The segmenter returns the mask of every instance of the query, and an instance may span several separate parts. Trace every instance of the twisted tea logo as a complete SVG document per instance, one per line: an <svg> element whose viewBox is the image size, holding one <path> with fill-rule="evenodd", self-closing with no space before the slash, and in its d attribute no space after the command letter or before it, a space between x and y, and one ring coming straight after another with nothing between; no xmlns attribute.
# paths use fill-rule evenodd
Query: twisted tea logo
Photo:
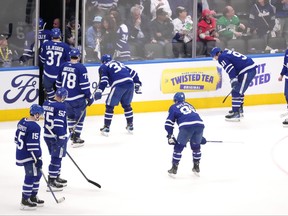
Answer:
<svg viewBox="0 0 288 216"><path fill-rule="evenodd" d="M10 103L10 104L15 102L21 97L23 98L22 101L32 102L35 101L39 94L39 90L37 86L36 87L37 81L35 80L39 79L39 75L24 74L20 74L22 75L17 76L11 81L11 85L13 88L12 90L10 89L5 92L3 98L6 103ZM16 95L15 97L15 93L16 91Z"/></svg>

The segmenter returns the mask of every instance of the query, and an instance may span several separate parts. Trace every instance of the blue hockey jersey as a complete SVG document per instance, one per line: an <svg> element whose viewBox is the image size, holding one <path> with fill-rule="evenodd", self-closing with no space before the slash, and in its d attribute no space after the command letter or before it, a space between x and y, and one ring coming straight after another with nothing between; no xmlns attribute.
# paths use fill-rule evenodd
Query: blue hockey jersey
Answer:
<svg viewBox="0 0 288 216"><path fill-rule="evenodd" d="M180 102L182 103L178 103L171 105L168 112L169 112L168 116L165 123L165 130L166 130L168 134L173 134L173 131L175 122L177 122L179 129L183 127L190 127L194 125L196 126L199 125L204 127L204 124L198 113L196 111L192 105L186 102Z"/></svg>
<svg viewBox="0 0 288 216"><path fill-rule="evenodd" d="M24 47L24 51L23 55L26 59L30 59L33 58L35 51L35 32L33 31L31 32L29 32L26 36ZM44 42L51 40L51 31L46 29L42 29L44 30L39 30L39 32L38 36L39 42L37 48L38 49L40 49Z"/></svg>
<svg viewBox="0 0 288 216"><path fill-rule="evenodd" d="M288 48L285 52L284 59L283 67L281 73L282 76L288 76L288 68L287 70L288 64Z"/></svg>
<svg viewBox="0 0 288 216"><path fill-rule="evenodd" d="M39 125L34 121L26 119L27 118L23 118L18 122L17 127L17 129L15 135L14 141L16 144L16 165L21 166L29 162L34 162L34 159L31 153L32 151L37 159L38 158L42 156L42 152L40 144L40 135L41 129Z"/></svg>
<svg viewBox="0 0 288 216"><path fill-rule="evenodd" d="M73 101L80 98L90 98L91 94L90 88L90 84L86 67L81 63L76 63L66 62L61 65L59 69L59 73L56 82L56 86L57 88L64 87L68 92L68 97L64 100L68 102Z"/></svg>
<svg viewBox="0 0 288 216"><path fill-rule="evenodd" d="M243 73L245 73L249 70L254 68L257 67L257 66L253 60L251 58L244 55L235 51L225 49L219 56L218 60L219 64L223 67L226 72L231 80L235 78L239 75Z"/></svg>
<svg viewBox="0 0 288 216"><path fill-rule="evenodd" d="M123 58L130 58L131 56L130 48L128 43L128 39L129 35L128 28L125 24L121 24L116 32L116 57Z"/></svg>
<svg viewBox="0 0 288 216"><path fill-rule="evenodd" d="M69 61L70 59L69 53L71 49L69 45L63 42L59 41L47 41L41 46L40 56L39 56L41 61L44 65L44 74L45 76L50 78L56 80L59 71L59 67L65 62Z"/></svg>
<svg viewBox="0 0 288 216"><path fill-rule="evenodd" d="M67 123L66 108L65 104L61 102L53 101L46 100L43 104L44 114L44 137L51 138L64 139L66 138L67 130Z"/></svg>
<svg viewBox="0 0 288 216"><path fill-rule="evenodd" d="M126 66L122 63L118 61L113 60L101 65L99 69L99 74L101 78L100 83L98 89L101 89L103 92L108 84L111 88L118 85L136 83L142 84L139 79L137 72L130 68Z"/></svg>

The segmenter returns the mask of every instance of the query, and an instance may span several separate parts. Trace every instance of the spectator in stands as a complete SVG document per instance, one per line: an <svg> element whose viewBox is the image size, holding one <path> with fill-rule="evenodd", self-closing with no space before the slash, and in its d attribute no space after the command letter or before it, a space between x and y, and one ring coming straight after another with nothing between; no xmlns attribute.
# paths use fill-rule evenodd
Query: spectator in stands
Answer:
<svg viewBox="0 0 288 216"><path fill-rule="evenodd" d="M171 18L173 19L178 18L178 15L176 11L177 7L181 6L185 8L187 12L187 15L192 17L192 15L193 1L189 0L168 0L172 14Z"/></svg>
<svg viewBox="0 0 288 216"><path fill-rule="evenodd" d="M217 19L216 27L217 25L217 31L219 35L219 39L224 42L226 42L232 39L236 39L242 37L242 33L246 28L246 26L244 24L240 23L240 20L236 14L235 16L235 12L234 9L230 6L226 6L223 11L223 16Z"/></svg>
<svg viewBox="0 0 288 216"><path fill-rule="evenodd" d="M162 8L161 8L156 11L156 19L154 19L151 23L150 28L151 26L151 43L158 43L164 46L166 45L164 44L170 43L174 35L173 34L174 27L167 12Z"/></svg>
<svg viewBox="0 0 288 216"><path fill-rule="evenodd" d="M288 0L271 0L272 5L275 6L276 10L276 17L280 22L280 27L281 25L280 31L279 33L280 37L284 37L286 41L286 46L288 49Z"/></svg>
<svg viewBox="0 0 288 216"><path fill-rule="evenodd" d="M8 43L7 36L6 36L2 34L0 36L0 67L11 67L12 65L12 63L14 63L18 62L19 58L18 53L15 51L13 52L8 45Z"/></svg>
<svg viewBox="0 0 288 216"><path fill-rule="evenodd" d="M145 56L145 51L142 46L148 42L149 42L150 37L150 30L149 26L150 22L142 13L142 7L137 4L132 7L131 8L130 12L131 16L127 19L127 25L129 33L129 43L133 44L136 48L137 53L137 56L144 58Z"/></svg>
<svg viewBox="0 0 288 216"><path fill-rule="evenodd" d="M133 6L138 5L141 7L141 14L148 18L147 19L151 20L152 17L151 14L150 10L151 0L118 0L118 5L117 7L120 12L123 19L124 20L129 19L130 15L130 10Z"/></svg>
<svg viewBox="0 0 288 216"><path fill-rule="evenodd" d="M197 3L197 17L201 17L202 15L202 11L206 9L211 9L211 13L212 11L213 15L216 15L217 13L218 12L214 10L215 6L216 8L217 2L213 1L209 1L209 5L208 2L208 0L198 0Z"/></svg>
<svg viewBox="0 0 288 216"><path fill-rule="evenodd" d="M174 31L175 35L172 41L172 45L173 53L175 58L184 57L191 57L192 53L192 39L193 33L192 31L193 23L190 16L187 16L187 11L184 7L180 6L179 5L176 9L176 13L178 16L172 22L174 27Z"/></svg>
<svg viewBox="0 0 288 216"><path fill-rule="evenodd" d="M99 61L101 57L100 44L102 29L102 17L100 16L95 16L93 20L93 24L87 29L86 38L86 55L87 59L89 59Z"/></svg>
<svg viewBox="0 0 288 216"><path fill-rule="evenodd" d="M87 5L88 3L88 12L94 12L95 14L93 15L98 16L99 16L103 17L108 14L111 9L113 9L117 8L117 4L118 0L88 0Z"/></svg>
<svg viewBox="0 0 288 216"><path fill-rule="evenodd" d="M62 25L61 27L61 22L59 18L55 18L53 21L53 28L57 28L61 29Z"/></svg>
<svg viewBox="0 0 288 216"><path fill-rule="evenodd" d="M116 43L114 56L115 60L122 61L130 60L131 59L131 55L130 48L128 43L129 33L127 25L122 22L121 16L118 10L116 9L112 9L114 10L110 10L110 15L114 20L116 24L116 36L115 41Z"/></svg>
<svg viewBox="0 0 288 216"><path fill-rule="evenodd" d="M65 29L65 42L69 44L71 47L75 47L76 43L76 30L75 21L75 17L72 16ZM78 46L82 45L81 44L81 28L79 22L78 24Z"/></svg>
<svg viewBox="0 0 288 216"><path fill-rule="evenodd" d="M275 14L274 9L270 3L269 4L269 0L256 0L255 4L251 7L250 13L249 16L249 22L250 30L253 36L257 38L262 38L266 41L266 45L268 45L268 38L272 36L275 37L276 33L272 31L275 25Z"/></svg>
<svg viewBox="0 0 288 216"><path fill-rule="evenodd" d="M198 42L203 44L204 50L202 54L208 56L210 56L210 51L211 53L212 48L216 46L216 42L220 42L220 40L218 38L219 35L218 34L216 31L216 19L212 16L213 14L213 12L208 9L204 9L198 23L197 27L197 40Z"/></svg>
<svg viewBox="0 0 288 216"><path fill-rule="evenodd" d="M151 4L150 9L152 16L152 20L154 20L156 18L157 14L158 13L156 13L158 9L162 8L167 14L171 19L172 12L168 1L169 0L151 0Z"/></svg>
<svg viewBox="0 0 288 216"><path fill-rule="evenodd" d="M116 24L114 20L110 15L106 15L102 20L102 30L100 42L100 46L101 54L110 54L112 57L115 51L116 29Z"/></svg>

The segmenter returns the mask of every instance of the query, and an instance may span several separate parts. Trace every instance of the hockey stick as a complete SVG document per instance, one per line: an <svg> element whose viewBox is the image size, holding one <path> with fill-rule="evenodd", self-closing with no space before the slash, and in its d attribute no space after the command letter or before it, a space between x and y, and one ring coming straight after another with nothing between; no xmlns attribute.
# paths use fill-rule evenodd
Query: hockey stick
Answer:
<svg viewBox="0 0 288 216"><path fill-rule="evenodd" d="M57 199L49 183L48 182L48 181L44 173L40 167L40 172L42 173L42 177L43 176L48 187L56 202L56 203L60 203L64 201L65 199L65 197L63 197L59 199ZM35 162L37 161L37 159L33 152L32 151L32 156Z"/></svg>
<svg viewBox="0 0 288 216"><path fill-rule="evenodd" d="M98 187L99 188L101 188L101 185L87 178L86 176L74 160L68 152L66 150L66 152L68 156L72 161L74 164L78 169L87 181L92 184Z"/></svg>
<svg viewBox="0 0 288 216"><path fill-rule="evenodd" d="M232 92L231 90L227 96L226 96L222 102L223 103L225 103L226 99L229 97Z"/></svg>
<svg viewBox="0 0 288 216"><path fill-rule="evenodd" d="M88 182L100 188L101 188L101 185L87 178L86 176L74 160L68 152L66 148L66 153L68 156L72 161L75 165L85 178ZM49 133L55 137L55 134L50 130L52 129L48 128ZM71 137L71 134L73 133L70 133L69 137ZM49 185L48 185L50 190L51 192L51 189ZM47 182L45 177L44 177L46 182Z"/></svg>
<svg viewBox="0 0 288 216"><path fill-rule="evenodd" d="M49 183L48 182L48 181L45 175L42 170L41 168L40 170L41 172L43 177L44 177L46 183L52 195L56 202L56 203L60 203L64 201L65 199L65 197L60 197L62 198L57 199Z"/></svg>

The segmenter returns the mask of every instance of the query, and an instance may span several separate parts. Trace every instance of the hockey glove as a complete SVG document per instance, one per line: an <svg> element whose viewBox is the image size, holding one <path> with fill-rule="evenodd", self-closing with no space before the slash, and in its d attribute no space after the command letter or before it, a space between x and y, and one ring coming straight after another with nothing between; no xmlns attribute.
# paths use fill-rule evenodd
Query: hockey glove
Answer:
<svg viewBox="0 0 288 216"><path fill-rule="evenodd" d="M35 165L36 167L41 169L43 165L42 159L40 158L39 157L35 163Z"/></svg>
<svg viewBox="0 0 288 216"><path fill-rule="evenodd" d="M102 97L102 91L103 90L100 89L96 90L96 91L94 95L94 99L97 100L101 99Z"/></svg>
<svg viewBox="0 0 288 216"><path fill-rule="evenodd" d="M28 57L23 55L21 57L20 55L19 62L20 64L24 64L28 59Z"/></svg>
<svg viewBox="0 0 288 216"><path fill-rule="evenodd" d="M207 143L207 141L205 137L202 137L201 143L199 144L203 145Z"/></svg>
<svg viewBox="0 0 288 216"><path fill-rule="evenodd" d="M170 145L174 145L178 142L177 141L173 134L168 134L167 136L168 140L168 144Z"/></svg>
<svg viewBox="0 0 288 216"><path fill-rule="evenodd" d="M142 94L141 88L141 84L137 83L135 83L135 93L138 94Z"/></svg>
<svg viewBox="0 0 288 216"><path fill-rule="evenodd" d="M231 80L231 86L233 90L237 91L238 87L240 84L241 83L239 83L237 78L235 78Z"/></svg>
<svg viewBox="0 0 288 216"><path fill-rule="evenodd" d="M86 98L87 102L87 106L91 106L93 104L94 100L93 96L92 95L88 98Z"/></svg>

